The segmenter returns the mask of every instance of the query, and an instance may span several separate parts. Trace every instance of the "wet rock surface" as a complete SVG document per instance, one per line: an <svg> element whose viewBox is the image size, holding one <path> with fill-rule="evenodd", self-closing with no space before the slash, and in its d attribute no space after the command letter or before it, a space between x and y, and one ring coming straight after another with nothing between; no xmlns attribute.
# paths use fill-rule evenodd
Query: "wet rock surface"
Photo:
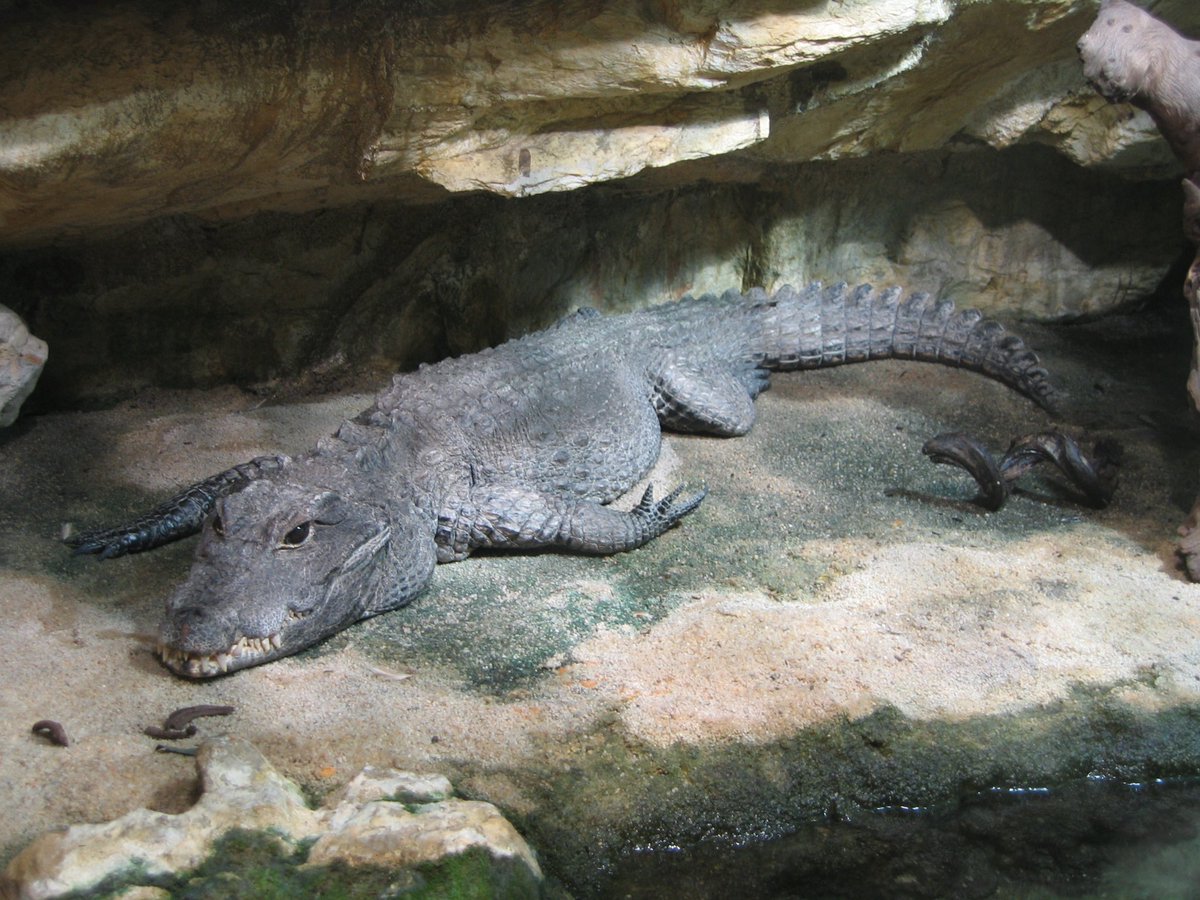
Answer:
<svg viewBox="0 0 1200 900"><path fill-rule="evenodd" d="M876 363L776 378L750 436L735 440L672 438L652 481L708 486L706 505L679 528L636 552L609 558L492 555L438 568L433 587L409 607L358 625L304 654L208 683L181 682L156 663L151 653L162 600L189 564L188 545L103 564L72 558L56 539L63 520L92 524L119 520L188 482L258 453L300 450L368 403L365 393L284 405L231 389L183 394L152 392L106 411L35 416L2 438L7 463L0 475L0 607L5 615L3 720L19 724L0 737L0 784L26 815L5 822L0 840L8 857L50 826L111 820L139 806L177 815L193 806L193 781L176 758L154 753L140 730L180 705L227 702L239 709L234 720L200 720L202 732L231 727L308 793L324 796L365 765L445 773L463 796L496 804L537 849L543 867L579 894L601 891L614 864L639 847L691 846L703 840L758 841L834 815L862 816L879 807L933 805L992 787L1058 784L1089 775L1127 781L1200 773L1200 588L1183 580L1173 553L1174 526L1191 499L1198 459L1184 382L1190 349L1185 320L1153 308L1128 317L1062 328L1022 328L1070 395L1057 418L978 376L915 363ZM925 439L953 427L995 446L1052 423L1080 434L1119 440L1127 450L1114 502L1102 512L1085 508L1053 477L1027 479L998 514L972 504L972 480L920 456ZM53 747L26 729L47 716L64 722L72 746Z"/></svg>

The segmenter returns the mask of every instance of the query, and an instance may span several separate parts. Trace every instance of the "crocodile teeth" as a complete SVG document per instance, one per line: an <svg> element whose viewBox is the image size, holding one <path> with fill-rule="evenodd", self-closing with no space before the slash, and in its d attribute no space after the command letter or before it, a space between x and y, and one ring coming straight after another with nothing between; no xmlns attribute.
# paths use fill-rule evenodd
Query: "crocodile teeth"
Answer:
<svg viewBox="0 0 1200 900"><path fill-rule="evenodd" d="M241 637L228 649L209 654L185 651L161 642L158 646L157 653L164 663L173 670L191 677L210 677L253 664L282 647L282 640L279 632L263 637Z"/></svg>

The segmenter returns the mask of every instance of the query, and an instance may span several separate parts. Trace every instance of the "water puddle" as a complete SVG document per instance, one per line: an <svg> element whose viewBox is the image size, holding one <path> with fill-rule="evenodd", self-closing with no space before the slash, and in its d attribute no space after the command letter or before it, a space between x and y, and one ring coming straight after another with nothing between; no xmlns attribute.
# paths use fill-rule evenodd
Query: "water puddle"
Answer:
<svg viewBox="0 0 1200 900"><path fill-rule="evenodd" d="M1034 787L997 788L966 798L953 811L899 807L882 809L809 826L785 837L735 846L714 843L693 848L644 847L626 856L591 895L599 897L778 898L1021 898L1025 900L1065 898L1200 898L1200 778L1128 784L1105 779L1091 779L1056 788Z"/></svg>

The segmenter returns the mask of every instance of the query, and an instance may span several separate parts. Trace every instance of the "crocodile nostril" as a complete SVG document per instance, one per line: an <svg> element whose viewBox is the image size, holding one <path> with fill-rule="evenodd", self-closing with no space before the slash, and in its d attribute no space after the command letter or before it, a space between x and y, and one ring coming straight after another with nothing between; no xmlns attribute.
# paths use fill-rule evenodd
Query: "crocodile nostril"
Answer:
<svg viewBox="0 0 1200 900"><path fill-rule="evenodd" d="M175 619L178 625L178 632L181 640L186 640L193 626L202 626L209 618L208 610L200 606L183 607L175 613Z"/></svg>

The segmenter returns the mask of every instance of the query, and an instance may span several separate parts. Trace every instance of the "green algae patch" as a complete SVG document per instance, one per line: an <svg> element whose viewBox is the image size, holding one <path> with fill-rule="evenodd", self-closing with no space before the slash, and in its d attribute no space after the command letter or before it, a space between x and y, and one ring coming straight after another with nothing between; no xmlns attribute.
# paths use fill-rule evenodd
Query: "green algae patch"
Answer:
<svg viewBox="0 0 1200 900"><path fill-rule="evenodd" d="M305 866L312 841L293 844L270 832L233 829L216 842L209 857L196 869L172 876L152 877L136 866L87 892L70 895L81 900L85 897L117 900L132 886L151 886L165 891L174 900L225 900L229 898L254 898L258 900L292 900L301 896L329 900L362 900L397 897L436 900L525 900L544 896L541 882L520 860L494 857L478 848L431 863L402 868L345 865Z"/></svg>

